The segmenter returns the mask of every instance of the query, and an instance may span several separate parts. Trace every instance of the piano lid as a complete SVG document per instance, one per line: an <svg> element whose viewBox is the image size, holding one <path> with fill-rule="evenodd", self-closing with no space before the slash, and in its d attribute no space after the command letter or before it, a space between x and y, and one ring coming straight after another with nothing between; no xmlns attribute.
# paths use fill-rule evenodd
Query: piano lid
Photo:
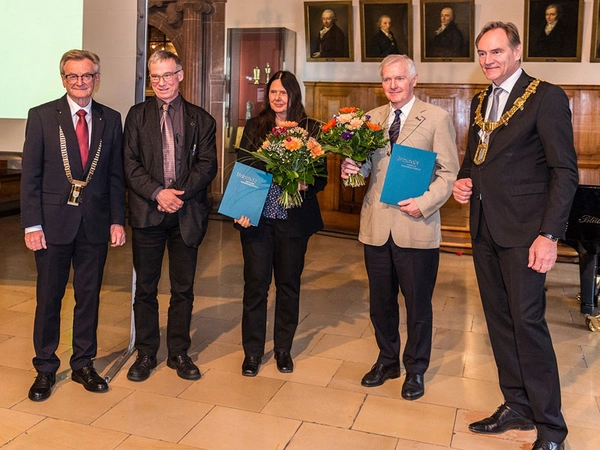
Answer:
<svg viewBox="0 0 600 450"><path fill-rule="evenodd" d="M576 192L570 213L568 225L566 233L566 243L571 246L579 253L600 254L600 186L584 185L579 185Z"/></svg>

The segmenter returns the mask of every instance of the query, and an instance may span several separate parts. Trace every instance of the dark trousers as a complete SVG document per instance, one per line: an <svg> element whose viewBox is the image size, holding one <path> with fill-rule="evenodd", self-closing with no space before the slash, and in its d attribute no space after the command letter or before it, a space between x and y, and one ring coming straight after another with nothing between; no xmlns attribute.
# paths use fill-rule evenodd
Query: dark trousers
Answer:
<svg viewBox="0 0 600 450"><path fill-rule="evenodd" d="M60 311L69 276L71 264L73 265L73 283L75 302L73 317L72 345L73 351L69 364L73 370L78 370L88 365L97 354L97 333L99 298L108 247L107 243L99 244L90 243L81 225L74 241L66 245L47 244L47 248L34 253L38 273L36 295L37 303L34 322L34 339L35 356L32 363L38 372L56 372L61 364L56 352L59 343L60 329Z"/></svg>
<svg viewBox="0 0 600 450"><path fill-rule="evenodd" d="M243 348L246 356L263 356L266 337L267 307L267 297L273 274L275 279L276 294L274 334L274 351L290 351L298 323L301 274L304 266L304 259L308 241L310 236L289 237L287 220L269 219L262 217L258 227L251 227L240 231L244 262L244 283L242 329Z"/></svg>
<svg viewBox="0 0 600 450"><path fill-rule="evenodd" d="M528 268L529 248L504 248L496 245L489 231L483 213L479 229L479 236L473 240L473 258L491 343L498 370L500 387L507 405L533 420L538 430L538 438L562 443L567 434L567 428L561 412L561 398L559 377L556 358L545 317L546 301L544 285L546 276Z"/></svg>
<svg viewBox="0 0 600 450"><path fill-rule="evenodd" d="M431 302L439 265L439 249L419 249L398 247L390 237L384 246L364 245L365 263L369 281L370 305L370 316L375 332L376 341L380 351L377 362L386 365L399 365L400 343L398 294L400 289L404 297L407 313L407 340L402 358L406 372L424 374L429 365L431 350L433 313Z"/></svg>
<svg viewBox="0 0 600 450"><path fill-rule="evenodd" d="M158 350L160 341L158 293L158 284L160 279L165 246L168 252L170 286L171 297L168 311L167 334L167 346L170 357L185 354L191 345L190 328L194 297L193 290L197 260L198 248L186 246L181 236L177 214L167 214L158 226L132 229L132 246L134 267L136 271L136 288L133 307L135 320L136 338L135 345L139 355L155 356Z"/></svg>

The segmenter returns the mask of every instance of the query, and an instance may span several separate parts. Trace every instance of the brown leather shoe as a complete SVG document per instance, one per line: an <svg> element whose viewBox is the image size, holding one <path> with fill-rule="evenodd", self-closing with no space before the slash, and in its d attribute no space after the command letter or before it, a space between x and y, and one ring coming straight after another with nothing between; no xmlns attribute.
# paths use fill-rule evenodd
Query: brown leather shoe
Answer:
<svg viewBox="0 0 600 450"><path fill-rule="evenodd" d="M493 415L480 421L469 424L469 430L476 433L491 434L499 434L512 429L525 430L530 430L534 429L534 424L530 419L522 415L516 411L503 404L496 411Z"/></svg>
<svg viewBox="0 0 600 450"><path fill-rule="evenodd" d="M374 387L382 385L386 380L398 378L400 375L400 368L399 364L395 365L387 366L383 364L375 364L367 374L365 374L361 381L361 385L367 387Z"/></svg>
<svg viewBox="0 0 600 450"><path fill-rule="evenodd" d="M105 379L100 376L95 369L91 363L88 366L72 371L71 379L76 382L82 384L85 389L91 392L95 392L99 393L108 391L108 384Z"/></svg>
<svg viewBox="0 0 600 450"><path fill-rule="evenodd" d="M56 382L56 378L55 373L45 372L38 372L38 374L35 379L35 380L28 393L28 398L33 401L37 402L42 401L50 397L52 389Z"/></svg>

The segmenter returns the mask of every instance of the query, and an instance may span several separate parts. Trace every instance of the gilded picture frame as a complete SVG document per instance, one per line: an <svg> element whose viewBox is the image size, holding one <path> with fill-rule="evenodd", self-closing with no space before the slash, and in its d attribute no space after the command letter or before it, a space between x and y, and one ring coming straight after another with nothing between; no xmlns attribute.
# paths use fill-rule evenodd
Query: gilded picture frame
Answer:
<svg viewBox="0 0 600 450"><path fill-rule="evenodd" d="M353 34L353 17L351 1L333 1L331 2L304 2L306 56L307 62L329 62L354 61Z"/></svg>
<svg viewBox="0 0 600 450"><path fill-rule="evenodd" d="M366 62L378 62L390 54L405 54L413 58L413 33L412 0L360 0L361 61Z"/></svg>
<svg viewBox="0 0 600 450"><path fill-rule="evenodd" d="M540 62L580 62L583 24L584 0L525 0L525 18L523 44L523 61Z"/></svg>
<svg viewBox="0 0 600 450"><path fill-rule="evenodd" d="M420 0L421 22L421 62L473 62L475 53L474 44L474 0Z"/></svg>
<svg viewBox="0 0 600 450"><path fill-rule="evenodd" d="M599 27L600 19L600 0L594 0L593 9L592 16L593 14L592 23L592 30L590 62L600 62L600 31Z"/></svg>

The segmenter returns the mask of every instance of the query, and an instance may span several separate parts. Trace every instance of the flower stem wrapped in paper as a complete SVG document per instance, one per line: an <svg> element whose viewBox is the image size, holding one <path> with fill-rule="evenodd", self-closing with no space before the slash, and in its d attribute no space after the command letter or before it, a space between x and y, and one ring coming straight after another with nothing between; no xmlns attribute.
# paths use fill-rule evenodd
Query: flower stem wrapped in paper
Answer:
<svg viewBox="0 0 600 450"><path fill-rule="evenodd" d="M339 113L322 126L319 138L326 153L332 153L347 157L359 163L366 161L376 149L384 147L388 141L384 136L383 126L370 121L370 116L366 115L364 111L354 107L345 107L340 109ZM353 187L364 186L365 181L361 173L351 175L344 181L344 185Z"/></svg>
<svg viewBox="0 0 600 450"><path fill-rule="evenodd" d="M318 141L309 135L306 129L299 127L297 123L289 121L273 128L259 150L249 153L258 159L266 163L266 171L272 173L274 182L282 188L282 193L279 199L280 204L287 209L300 206L303 200L298 188L300 182L310 185L315 184L315 177L326 177L326 155Z"/></svg>

